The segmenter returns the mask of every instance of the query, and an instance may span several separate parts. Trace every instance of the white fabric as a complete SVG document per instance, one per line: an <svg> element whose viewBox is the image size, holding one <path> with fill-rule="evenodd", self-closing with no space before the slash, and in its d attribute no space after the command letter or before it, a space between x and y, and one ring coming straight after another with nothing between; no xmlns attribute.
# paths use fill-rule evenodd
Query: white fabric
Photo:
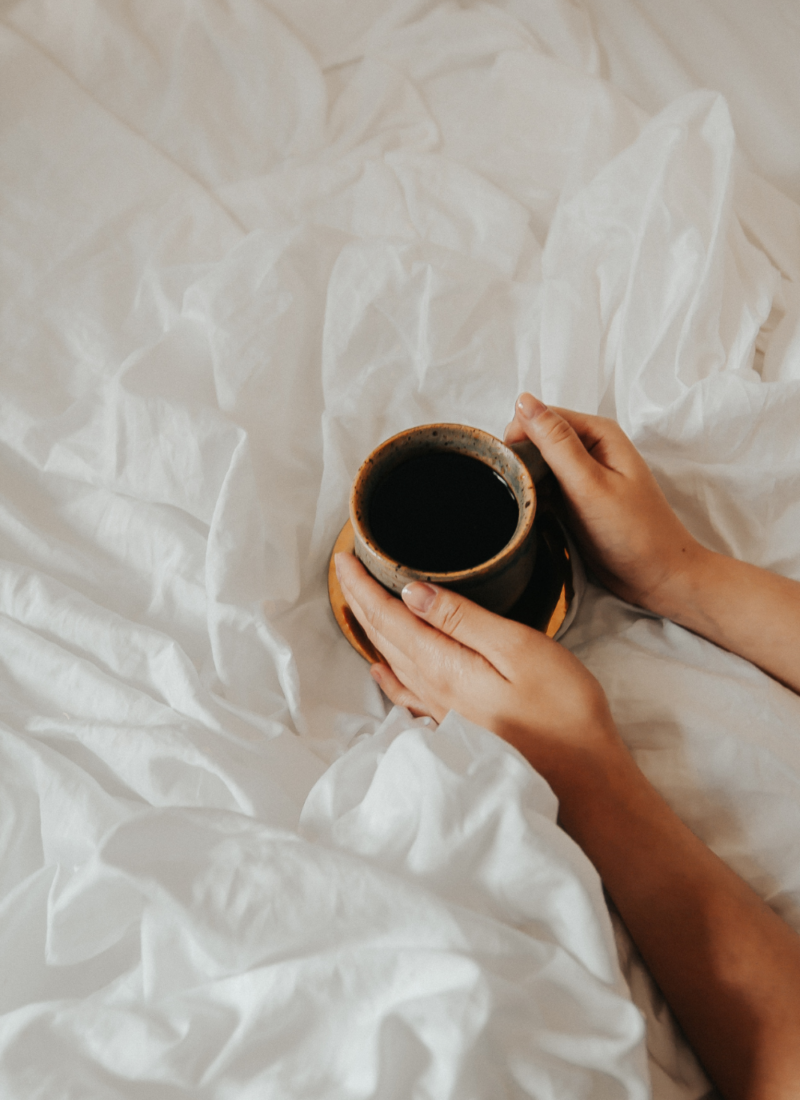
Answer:
<svg viewBox="0 0 800 1100"><path fill-rule="evenodd" d="M665 3L658 0L580 0L590 20L597 49L597 70L652 115L676 98L697 87L712 88L725 95L735 126L738 144L758 173L796 202L800 202L800 136L796 123L800 107L800 84L795 75L795 60L800 49L800 12L794 0L761 0L757 5L743 0L704 0L700 4Z"/></svg>
<svg viewBox="0 0 800 1100"><path fill-rule="evenodd" d="M596 876L584 856L555 825L556 801L546 784L510 748L498 753L494 736L452 716L435 732L396 710L376 733L338 760L314 786L293 829L271 823L275 815L173 805L131 808L84 860L47 866L21 883L5 903L5 935L28 948L7 961L0 1075L5 1096L22 1096L35 1078L35 1095L126 1096L131 1081L148 1082L152 1095L315 1096L610 1095L645 1097L642 1023L618 971L611 929Z"/></svg>
<svg viewBox="0 0 800 1100"><path fill-rule="evenodd" d="M706 544L800 579L800 209L792 201L791 171L741 159L726 99L697 82L673 100L665 65L660 113L608 83L607 34L578 3L331 2L22 0L0 6L0 753L1 1092L15 1096L508 1096L643 1097L700 1098L709 1088L618 924L619 959L648 1028L627 999L598 879L554 824L555 804L544 784L506 745L452 715L436 732L386 707L364 664L340 635L327 605L325 570L359 460L382 439L407 425L446 418L501 432L523 387L551 401L616 416L646 456L677 511ZM746 663L673 626L629 608L591 584L565 640L601 680L635 758L684 819L800 930L800 700Z"/></svg>

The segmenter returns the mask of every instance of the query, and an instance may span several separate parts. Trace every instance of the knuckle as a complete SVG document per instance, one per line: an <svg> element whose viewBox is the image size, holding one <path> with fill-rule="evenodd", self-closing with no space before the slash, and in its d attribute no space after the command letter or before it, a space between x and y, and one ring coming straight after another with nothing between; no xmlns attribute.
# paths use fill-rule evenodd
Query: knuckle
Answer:
<svg viewBox="0 0 800 1100"><path fill-rule="evenodd" d="M570 439L573 435L573 429L565 419L553 413L548 419L544 427L546 436L553 445L560 444Z"/></svg>
<svg viewBox="0 0 800 1100"><path fill-rule="evenodd" d="M459 599L452 596L448 596L442 601L442 605L438 619L438 625L442 631L450 635L456 634L463 623L465 615L464 605Z"/></svg>
<svg viewBox="0 0 800 1100"><path fill-rule="evenodd" d="M603 435L606 439L610 437L619 440L628 438L624 430L616 421L609 418L599 417L597 419Z"/></svg>

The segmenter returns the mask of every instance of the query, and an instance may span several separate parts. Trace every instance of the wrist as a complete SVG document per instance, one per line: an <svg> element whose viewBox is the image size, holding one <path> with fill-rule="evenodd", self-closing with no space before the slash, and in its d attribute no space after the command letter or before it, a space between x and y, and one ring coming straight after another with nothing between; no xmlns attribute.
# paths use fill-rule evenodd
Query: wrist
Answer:
<svg viewBox="0 0 800 1100"><path fill-rule="evenodd" d="M559 800L559 824L592 859L597 838L612 825L612 821L642 796L642 788L650 786L621 740L613 750L575 763L568 774L555 777L551 784Z"/></svg>
<svg viewBox="0 0 800 1100"><path fill-rule="evenodd" d="M721 557L694 540L690 539L681 547L675 564L664 581L649 594L645 604L647 609L664 618L687 626L695 614L702 594L707 588L709 575L714 569L714 560Z"/></svg>

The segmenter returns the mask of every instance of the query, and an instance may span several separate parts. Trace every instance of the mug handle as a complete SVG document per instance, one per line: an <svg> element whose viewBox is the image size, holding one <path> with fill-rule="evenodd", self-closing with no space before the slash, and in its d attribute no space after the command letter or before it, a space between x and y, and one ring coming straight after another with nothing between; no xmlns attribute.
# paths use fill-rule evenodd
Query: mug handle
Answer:
<svg viewBox="0 0 800 1100"><path fill-rule="evenodd" d="M538 448L529 440L525 440L508 445L527 468L535 485L539 484L550 471Z"/></svg>

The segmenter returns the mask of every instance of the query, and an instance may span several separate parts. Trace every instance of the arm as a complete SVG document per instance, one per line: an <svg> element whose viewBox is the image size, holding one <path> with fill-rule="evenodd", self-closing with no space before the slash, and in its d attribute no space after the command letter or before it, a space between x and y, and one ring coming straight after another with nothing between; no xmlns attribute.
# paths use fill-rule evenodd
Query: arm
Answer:
<svg viewBox="0 0 800 1100"><path fill-rule="evenodd" d="M515 417L506 430L507 441L514 442L527 437L536 443L561 484L575 534L590 565L606 586L617 595L668 618L747 659L800 694L800 583L704 548L688 532L673 513L646 464L619 427L613 421L559 409L550 409L527 393L517 402Z"/></svg>
<svg viewBox="0 0 800 1100"><path fill-rule="evenodd" d="M796 692L800 694L800 583L749 564L698 546L692 561L693 565L650 601L649 609L745 658Z"/></svg>
<svg viewBox="0 0 800 1100"><path fill-rule="evenodd" d="M640 772L618 736L601 686L569 651L535 631L496 616L452 592L421 583L406 586L401 603L380 587L351 555L339 555L336 569L349 605L388 664L373 666L373 675L392 701L440 721L451 708L512 743L548 781L559 799L559 822L592 860L645 959L707 1071L728 1100L788 1100L797 1096L800 1079L800 938L685 827Z"/></svg>
<svg viewBox="0 0 800 1100"><path fill-rule="evenodd" d="M728 1100L786 1100L800 1093L800 938L682 824L636 767L617 733L601 687L573 655L544 636L489 613L454 594L426 585L409 585L400 602L389 595L346 555L338 566L347 601L388 663L373 667L373 675L392 701L440 720L452 708L511 742L549 782L560 801L559 821L593 861L643 955L704 1065ZM619 596L670 617L750 659L800 692L800 585L703 549L676 518L643 460L614 422L548 408L524 394L506 435L510 443L529 435L559 478L575 535L596 575Z"/></svg>
<svg viewBox="0 0 800 1100"><path fill-rule="evenodd" d="M727 1100L789 1100L800 1095L800 938L676 817L629 757L599 782L573 786L560 808L560 823L592 860L652 974L711 1079Z"/></svg>

